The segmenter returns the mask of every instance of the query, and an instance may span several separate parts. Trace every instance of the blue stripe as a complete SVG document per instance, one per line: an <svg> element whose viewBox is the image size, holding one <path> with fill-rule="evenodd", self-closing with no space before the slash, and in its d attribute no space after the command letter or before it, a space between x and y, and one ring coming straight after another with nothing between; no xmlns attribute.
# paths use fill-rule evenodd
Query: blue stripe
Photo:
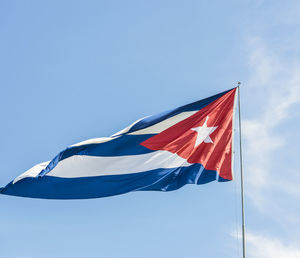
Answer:
<svg viewBox="0 0 300 258"><path fill-rule="evenodd" d="M187 184L204 184L216 180L217 176L217 171L205 170L201 164L194 164L188 167L181 167L170 169L158 169L139 173L120 175L101 176L95 177L69 178L63 178L47 176L32 178L25 178L19 181L14 184L10 183L6 187L1 189L1 194L35 198L58 199L76 199L95 198L111 196L136 191L170 191L178 189Z"/></svg>
<svg viewBox="0 0 300 258"><path fill-rule="evenodd" d="M127 132L125 133L130 133L135 131L140 130L153 125L171 117L172 117L182 112L192 111L196 111L201 109L222 96L228 92L232 90L231 88L230 90L228 90L210 97L179 107L178 108L167 111L154 115L145 118L138 122Z"/></svg>
<svg viewBox="0 0 300 258"><path fill-rule="evenodd" d="M89 144L77 146L70 147L63 151L60 156L60 161L74 155L78 155L101 156L125 156L130 155L145 154L153 151L139 144L156 134L148 134L146 135L123 135L107 142L95 144Z"/></svg>

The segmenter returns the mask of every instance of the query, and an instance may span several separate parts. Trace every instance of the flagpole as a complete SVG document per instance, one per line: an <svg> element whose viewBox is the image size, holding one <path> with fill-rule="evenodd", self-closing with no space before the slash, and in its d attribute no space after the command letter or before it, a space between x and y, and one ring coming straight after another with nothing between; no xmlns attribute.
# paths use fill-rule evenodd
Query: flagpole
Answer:
<svg viewBox="0 0 300 258"><path fill-rule="evenodd" d="M238 82L238 87L237 85L238 91L238 103L239 121L239 133L240 151L240 168L241 178L240 176L241 182L241 196L242 214L242 238L243 254L243 258L246 258L246 250L245 231L245 222L244 203L244 186L243 171L243 167L242 148L242 134L241 119L241 115L240 96L240 88L241 82Z"/></svg>

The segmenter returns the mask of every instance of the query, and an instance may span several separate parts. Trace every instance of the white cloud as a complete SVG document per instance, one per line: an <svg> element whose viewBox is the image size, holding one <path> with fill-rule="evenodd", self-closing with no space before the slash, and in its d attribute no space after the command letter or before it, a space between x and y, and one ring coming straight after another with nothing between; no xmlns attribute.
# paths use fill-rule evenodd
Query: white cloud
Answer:
<svg viewBox="0 0 300 258"><path fill-rule="evenodd" d="M300 103L300 64L299 60L282 58L278 52L275 53L270 50L260 38L252 38L250 41L250 67L253 72L244 89L247 99L252 98L258 108L251 113L254 118L243 120L243 134L245 141L245 158L247 182L249 191L248 196L261 208L265 206L266 191L277 183L273 180L270 180L271 171L276 161L273 160L273 152L283 147L285 143L285 137L275 132L277 128L281 126L283 122L286 123L289 117L290 111L294 104ZM290 185L289 189L294 189L293 192L299 192L292 182L287 181L284 183ZM244 100L244 103L248 101Z"/></svg>
<svg viewBox="0 0 300 258"><path fill-rule="evenodd" d="M278 239L268 237L254 234L248 234L247 237L247 253L249 258L258 258L256 257L263 258L299 258L300 256L300 248L294 245L289 244L285 244L281 241Z"/></svg>
<svg viewBox="0 0 300 258"><path fill-rule="evenodd" d="M300 258L300 247L294 243L289 243L285 242L280 239L264 235L251 232L247 232L246 237L246 256L249 258ZM241 242L241 234L236 235L236 233L232 233L232 237L236 238ZM239 250L239 254L240 252L243 250Z"/></svg>

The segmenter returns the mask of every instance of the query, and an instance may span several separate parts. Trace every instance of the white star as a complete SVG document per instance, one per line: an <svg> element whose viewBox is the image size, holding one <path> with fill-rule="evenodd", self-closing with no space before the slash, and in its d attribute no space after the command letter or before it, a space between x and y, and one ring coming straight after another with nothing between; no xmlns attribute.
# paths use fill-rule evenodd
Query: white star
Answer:
<svg viewBox="0 0 300 258"><path fill-rule="evenodd" d="M209 135L214 132L217 127L207 127L207 123L209 116L207 116L205 121L203 125L203 126L196 127L191 129L192 130L197 132L197 138L195 143L195 147L196 147L203 142L208 143L213 143L213 142Z"/></svg>

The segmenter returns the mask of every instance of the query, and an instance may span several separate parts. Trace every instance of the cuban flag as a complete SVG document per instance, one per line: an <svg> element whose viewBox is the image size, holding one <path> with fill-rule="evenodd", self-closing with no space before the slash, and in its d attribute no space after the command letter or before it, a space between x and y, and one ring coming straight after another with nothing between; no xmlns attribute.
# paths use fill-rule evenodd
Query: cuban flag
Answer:
<svg viewBox="0 0 300 258"><path fill-rule="evenodd" d="M16 178L5 187L0 190L2 194L35 198L58 199L78 199L104 197L122 194L134 191L170 191L178 189L187 184L204 184L215 180L219 182L229 181L233 179L232 167L233 163L233 117L237 87L202 100L165 112L138 120L126 128L110 137L92 139L75 144L62 151L50 161L38 164Z"/></svg>

